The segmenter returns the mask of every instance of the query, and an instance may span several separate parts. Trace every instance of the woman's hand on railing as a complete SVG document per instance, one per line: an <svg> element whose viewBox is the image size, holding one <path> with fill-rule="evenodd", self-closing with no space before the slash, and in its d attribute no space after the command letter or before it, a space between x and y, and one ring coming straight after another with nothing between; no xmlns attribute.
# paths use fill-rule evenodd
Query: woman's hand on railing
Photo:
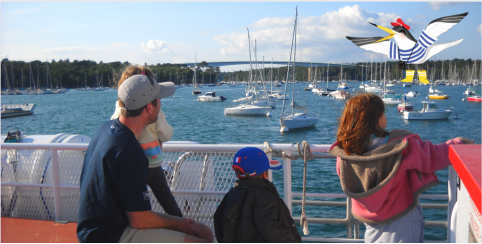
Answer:
<svg viewBox="0 0 482 244"><path fill-rule="evenodd" d="M473 144L476 142L473 140L471 140L467 138L461 137L456 137L458 138L464 142L464 144Z"/></svg>

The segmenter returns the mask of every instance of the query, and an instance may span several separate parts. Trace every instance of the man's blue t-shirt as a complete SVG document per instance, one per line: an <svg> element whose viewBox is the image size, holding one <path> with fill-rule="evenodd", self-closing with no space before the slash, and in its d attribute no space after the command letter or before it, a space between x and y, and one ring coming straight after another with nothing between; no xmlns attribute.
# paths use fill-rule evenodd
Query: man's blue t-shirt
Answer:
<svg viewBox="0 0 482 244"><path fill-rule="evenodd" d="M126 211L149 211L151 207L147 188L148 170L148 161L134 134L131 130L116 119L105 123L95 132L86 152L80 180L80 197L77 233L80 242L118 242L129 222Z"/></svg>

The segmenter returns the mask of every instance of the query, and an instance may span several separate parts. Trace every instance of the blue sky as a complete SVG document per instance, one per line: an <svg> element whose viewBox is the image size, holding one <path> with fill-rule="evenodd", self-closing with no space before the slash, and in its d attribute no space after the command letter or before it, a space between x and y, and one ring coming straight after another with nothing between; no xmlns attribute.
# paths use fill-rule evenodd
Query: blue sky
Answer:
<svg viewBox="0 0 482 244"><path fill-rule="evenodd" d="M1 2L0 53L3 59L28 61L52 59L89 60L108 62L116 61L145 64L194 62L194 52L198 61L228 61L249 60L246 27L250 30L251 38L257 40L258 60L288 60L296 6L298 6L301 47L297 54L297 60L319 62L367 62L372 56L378 61L379 55L359 48L348 40L344 36L366 37L385 36L385 32L367 23L370 22L391 28L390 23L400 18L411 27L410 31L417 40L421 32L432 20L445 16L470 12L461 22L440 36L436 43L449 42L464 38L463 42L438 54L436 59L481 59L481 2L473 2L288 2L149 2L135 3L127 2ZM230 70L237 67L229 66L221 70Z"/></svg>

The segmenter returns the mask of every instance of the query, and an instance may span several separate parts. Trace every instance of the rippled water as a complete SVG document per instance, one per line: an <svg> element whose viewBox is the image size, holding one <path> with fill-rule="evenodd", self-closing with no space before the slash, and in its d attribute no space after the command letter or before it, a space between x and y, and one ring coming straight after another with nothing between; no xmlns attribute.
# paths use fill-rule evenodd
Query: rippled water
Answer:
<svg viewBox="0 0 482 244"><path fill-rule="evenodd" d="M178 89L173 97L162 99L162 107L170 124L175 128L172 140L183 141L193 141L205 144L238 143L253 143L260 144L266 141L273 143L296 143L305 140L312 144L330 144L334 142L337 128L337 120L344 107L344 101L335 100L331 98L315 95L310 91L303 91L307 83L297 83L295 87L295 99L299 104L307 107L309 114L317 116L319 120L316 127L283 134L280 133L279 117L281 113L282 100L272 112L272 117L244 117L224 115L224 108L233 105L232 100L244 97L244 87L202 87L203 92L214 91L218 94L229 99L224 103L202 103L196 101L196 96L191 95L191 88L187 87ZM36 103L35 113L29 116L1 119L1 133L5 134L10 130L20 129L25 135L42 135L64 133L83 134L91 136L96 129L112 115L118 91L84 92L73 90L64 94L28 96L21 95L1 97L2 104L13 103ZM466 86L438 86L437 88L451 97L447 100L436 101L439 108L452 109L456 112L458 119L451 115L448 120L420 121L407 121L402 119L395 106L387 107L386 112L388 121L387 130L396 129L407 129L418 134L425 140L440 143L458 136L462 136L475 140L477 144L481 144L481 104L462 101ZM308 163L307 192L341 193L341 189L338 177L336 173L334 160L315 160ZM346 237L346 226L310 224L310 236L335 237ZM307 207L307 217L344 218L346 214L344 207ZM292 174L293 191L301 192L303 165L301 160L293 161ZM428 94L428 86L413 86L406 91L417 91L421 96L407 99L414 104L414 110L421 110L422 106L421 102ZM445 228L425 228L425 238L431 240L442 240L446 238ZM446 193L447 169L437 173L442 183L426 192L433 194ZM432 220L446 220L446 210L424 210L424 218ZM282 194L283 187L283 172L274 172L274 182ZM293 210L294 216L301 216L301 206L294 205ZM399 94L404 90L401 85L390 88ZM330 88L335 88L337 83L329 83ZM357 91L359 84L350 83ZM351 88L348 90L353 94L358 93ZM421 202L444 202L424 200Z"/></svg>

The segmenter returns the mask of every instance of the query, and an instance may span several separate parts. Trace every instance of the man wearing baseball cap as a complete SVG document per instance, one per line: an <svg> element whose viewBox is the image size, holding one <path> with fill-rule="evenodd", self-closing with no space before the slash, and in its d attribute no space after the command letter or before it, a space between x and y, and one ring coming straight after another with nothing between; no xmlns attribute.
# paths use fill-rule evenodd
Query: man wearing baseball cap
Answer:
<svg viewBox="0 0 482 244"><path fill-rule="evenodd" d="M301 237L296 228L290 212L273 183L268 180L268 170L279 170L283 167L279 161L270 161L263 151L254 147L248 147L240 150L234 155L232 167L235 171L238 178L234 187L227 193L218 207L214 216L214 221L216 236L218 242L234 242L255 243L268 242L272 243L289 242L301 242Z"/></svg>
<svg viewBox="0 0 482 244"><path fill-rule="evenodd" d="M173 216L159 214L152 212L147 188L148 170L148 160L142 148L137 140L141 132L147 125L156 121L161 106L160 99L171 96L175 93L176 88L172 82L157 83L150 77L141 74L131 76L123 82L118 91L118 97L124 110L119 118L104 123L94 134L86 152L80 178L80 195L77 234L80 242L201 242L212 241L212 233L207 226L197 223L192 220Z"/></svg>

